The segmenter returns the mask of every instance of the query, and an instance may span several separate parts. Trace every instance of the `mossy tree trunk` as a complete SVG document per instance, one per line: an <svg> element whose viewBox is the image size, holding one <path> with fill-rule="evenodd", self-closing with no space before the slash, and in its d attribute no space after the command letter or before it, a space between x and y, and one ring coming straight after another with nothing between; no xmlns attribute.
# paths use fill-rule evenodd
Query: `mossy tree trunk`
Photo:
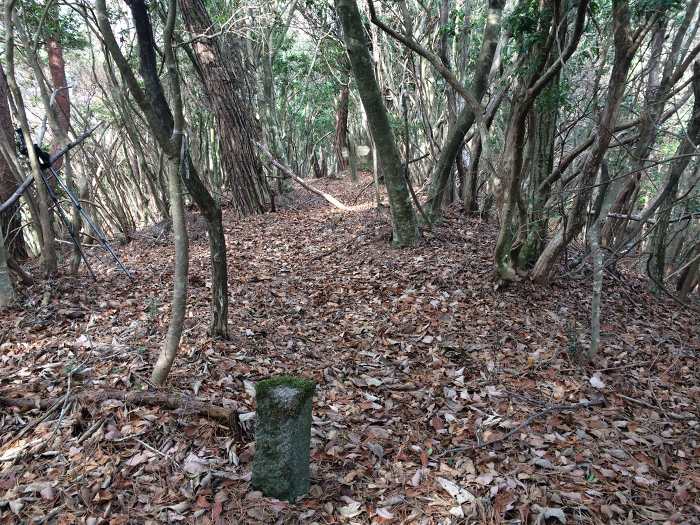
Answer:
<svg viewBox="0 0 700 525"><path fill-rule="evenodd" d="M400 246L409 246L417 243L418 231L415 213L410 201L410 196L406 181L403 176L401 163L398 150L385 105L375 77L372 63L361 17L355 0L335 0L335 6L343 28L343 36L350 61L352 70L371 132L387 190L392 218L394 243Z"/></svg>

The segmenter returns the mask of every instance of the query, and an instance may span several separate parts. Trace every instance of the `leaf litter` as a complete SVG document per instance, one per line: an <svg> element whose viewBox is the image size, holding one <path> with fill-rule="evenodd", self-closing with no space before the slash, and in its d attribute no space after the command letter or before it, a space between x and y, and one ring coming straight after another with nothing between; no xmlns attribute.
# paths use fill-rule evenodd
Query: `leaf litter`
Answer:
<svg viewBox="0 0 700 525"><path fill-rule="evenodd" d="M175 409L144 406L121 399L79 397L81 392L147 390L150 370L164 338L169 317L173 250L166 237L142 236L120 251L138 281L130 287L114 269L100 266L98 282L66 275L24 290L22 307L4 311L0 321L1 399L33 399L23 408L4 406L0 412L0 515L4 523L441 523L698 523L700 513L698 315L647 295L643 281L629 271L619 280L606 280L603 305L604 345L593 366L577 367L572 350L585 344L590 295L588 279L560 278L546 288L525 282L495 293L490 278L494 225L452 211L416 248L398 250L389 246L390 230L385 211L379 216L366 195L351 213L338 212L317 198L298 193L279 213L241 219L226 214L225 225L229 255L230 341L214 340L207 335L209 289L208 250L201 219L188 217L192 241L187 313L181 347L165 392L236 411L247 433L237 439L225 425L185 406ZM309 495L292 504L267 498L250 487L256 381L280 373L305 375L317 381L312 433L312 485ZM358 182L322 180L318 186L350 203L370 179L367 174Z"/></svg>

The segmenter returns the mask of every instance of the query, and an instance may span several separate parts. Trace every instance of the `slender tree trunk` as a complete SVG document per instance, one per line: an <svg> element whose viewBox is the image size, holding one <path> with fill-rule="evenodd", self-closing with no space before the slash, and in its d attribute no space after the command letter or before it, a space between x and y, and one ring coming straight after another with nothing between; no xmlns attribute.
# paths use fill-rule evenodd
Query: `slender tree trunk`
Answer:
<svg viewBox="0 0 700 525"><path fill-rule="evenodd" d="M5 307L11 304L15 298L15 293L9 274L7 263L7 256L5 248L3 228L0 227L0 307Z"/></svg>
<svg viewBox="0 0 700 525"><path fill-rule="evenodd" d="M606 198L610 182L610 177L607 164L603 161L600 171L600 184L596 201L593 211L594 215L588 231L588 237L593 267L593 281L591 303L591 323L590 334L591 340L589 348L583 355L585 360L590 361L594 359L600 347L600 325L603 279L603 253L601 247L601 232L600 225L603 218L607 216L609 205L606 206Z"/></svg>
<svg viewBox="0 0 700 525"><path fill-rule="evenodd" d="M349 75L346 84L342 86L337 106L336 115L336 122L334 146L336 157L336 169L338 173L343 172L348 169L349 165L348 130L349 94Z"/></svg>
<svg viewBox="0 0 700 525"><path fill-rule="evenodd" d="M463 199L465 214L473 214L478 213L479 209L477 197L478 187L479 168L480 158L482 153L481 142L481 137L478 135L473 138L469 166L465 177Z"/></svg>
<svg viewBox="0 0 700 525"><path fill-rule="evenodd" d="M692 261L688 266L681 274L677 288L679 296L682 300L685 300L689 294L699 283L698 283L700 275L700 243L697 243L690 255Z"/></svg>
<svg viewBox="0 0 700 525"><path fill-rule="evenodd" d="M169 145L168 182L175 249L175 269L173 277L173 296L171 317L166 340L152 372L151 379L156 385L162 385L165 381L174 361L181 338L186 307L189 258L189 250L183 201L180 184L182 179L187 179L189 165L188 158L185 154L187 149L183 130L185 123L178 70L173 43L173 32L176 18L177 0L169 0L166 22L163 32L164 38L163 48L173 102L173 131Z"/></svg>
<svg viewBox="0 0 700 525"><path fill-rule="evenodd" d="M393 132L389 123L388 115L374 74L363 25L355 0L336 0L335 5L343 27L343 35L360 96L365 110L376 148L387 188L392 217L394 242L400 246L409 246L416 243L418 235L415 213L410 201L410 195L402 173L401 163Z"/></svg>
<svg viewBox="0 0 700 525"><path fill-rule="evenodd" d="M175 270L173 276L173 295L171 305L171 317L165 343L154 366L151 377L152 382L161 386L165 381L174 362L181 338L186 307L189 257L188 241L180 179L181 161L169 163L168 170L170 213L172 219L175 250ZM181 135L178 141L182 141Z"/></svg>

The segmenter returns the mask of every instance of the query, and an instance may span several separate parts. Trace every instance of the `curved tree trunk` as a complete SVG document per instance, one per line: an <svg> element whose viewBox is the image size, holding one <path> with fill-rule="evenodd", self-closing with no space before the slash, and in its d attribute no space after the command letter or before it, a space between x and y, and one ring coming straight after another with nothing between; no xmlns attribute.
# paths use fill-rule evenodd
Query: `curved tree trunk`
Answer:
<svg viewBox="0 0 700 525"><path fill-rule="evenodd" d="M362 20L355 0L335 0L336 10L343 26L343 36L362 103L365 110L386 185L392 217L394 242L399 246L409 246L416 243L418 236L418 232L415 213L411 204L409 191L403 176L401 163L394 135L390 125L387 112L374 73Z"/></svg>
<svg viewBox="0 0 700 525"><path fill-rule="evenodd" d="M180 172L182 168L181 162L170 162L168 168L168 178L170 209L172 220L175 251L175 268L173 276L173 294L171 306L171 315L166 340L152 371L151 381L159 386L165 382L176 356L182 332L186 306L189 259L188 241L180 179ZM178 141L182 142L182 137L178 136Z"/></svg>
<svg viewBox="0 0 700 525"><path fill-rule="evenodd" d="M175 269L173 277L173 293L171 317L166 340L152 372L151 379L155 384L162 385L165 381L174 361L181 338L186 307L189 258L189 250L183 201L180 184L182 178L187 178L187 169L188 163L185 157L186 147L183 130L185 123L178 71L173 44L173 33L176 17L177 5L176 0L169 0L166 23L163 31L164 37L163 47L173 105L173 132L169 144L168 183L175 248ZM182 170L186 174L181 177Z"/></svg>
<svg viewBox="0 0 700 525"><path fill-rule="evenodd" d="M628 0L614 0L613 5L613 13L615 56L613 67L609 82L607 100L598 124L596 140L584 164L579 180L579 186L573 205L563 226L547 244L534 266L531 276L533 280L541 282L547 279L564 248L579 234L586 222L586 208L593 191L593 183L610 144L617 117L618 110L625 92L626 79L636 47L633 42L631 35Z"/></svg>

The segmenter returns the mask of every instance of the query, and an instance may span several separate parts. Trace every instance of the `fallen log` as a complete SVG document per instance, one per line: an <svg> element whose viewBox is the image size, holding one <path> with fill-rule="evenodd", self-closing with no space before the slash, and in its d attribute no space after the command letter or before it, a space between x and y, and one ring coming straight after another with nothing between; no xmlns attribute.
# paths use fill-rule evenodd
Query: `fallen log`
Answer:
<svg viewBox="0 0 700 525"><path fill-rule="evenodd" d="M333 206L341 210L346 211L350 210L350 208L331 195L326 193L315 187L307 183L293 172L290 168L274 157L264 145L256 142L256 146L267 156L271 164L280 170L284 176L293 180L310 192L320 196Z"/></svg>
<svg viewBox="0 0 700 525"><path fill-rule="evenodd" d="M205 402L196 400L182 394L163 391L128 391L107 389L109 390L84 390L71 395L68 400L76 400L85 403L98 403L108 400L116 400L139 406L156 406L171 410L181 410L218 421L232 429L237 437L242 437L237 411ZM24 411L35 409L48 409L55 405L58 400L54 398L47 399L27 397L0 397L0 407L14 407Z"/></svg>

